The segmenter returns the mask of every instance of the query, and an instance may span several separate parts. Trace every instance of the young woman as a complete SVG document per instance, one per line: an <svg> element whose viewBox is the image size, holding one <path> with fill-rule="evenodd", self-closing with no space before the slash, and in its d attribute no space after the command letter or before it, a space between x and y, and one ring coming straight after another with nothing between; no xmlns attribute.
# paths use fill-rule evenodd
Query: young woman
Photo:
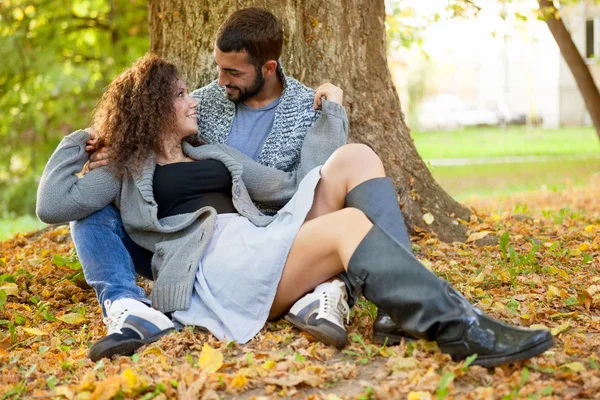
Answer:
<svg viewBox="0 0 600 400"><path fill-rule="evenodd" d="M387 312L398 326L411 336L437 341L442 350L458 360L477 352L476 364L491 366L532 357L554 345L549 332L517 328L492 319L466 301L450 285L427 270L399 241L402 232L396 195L378 157L366 145L343 145L330 138L340 137L347 120L342 106L324 99L321 117L305 137L300 164L294 172L285 172L260 165L234 149L220 145L193 146L184 139L197 133L196 101L188 95L174 65L154 55L147 55L114 80L103 97L95 116L96 130L110 150L110 167L95 169L81 178L74 176L87 162L86 143L92 138L88 131L76 131L63 140L45 167L38 192L37 214L44 222L55 223L83 218L113 202L118 206L126 231L137 244L153 252L152 268L155 284L149 300L158 311L144 305L144 297L106 300L108 335L90 349L92 359L130 352L168 332L174 326L163 313L173 312L172 318L181 324L203 326L219 338L246 342L256 335L267 320L283 315L302 295L346 270L352 287ZM264 215L255 207L253 200L281 210L273 217ZM127 277L116 276L108 279L114 286ZM301 324L304 316L291 313L293 322ZM306 165L314 165L317 159L324 165L309 170ZM337 299L328 307L338 307L341 299Z"/></svg>

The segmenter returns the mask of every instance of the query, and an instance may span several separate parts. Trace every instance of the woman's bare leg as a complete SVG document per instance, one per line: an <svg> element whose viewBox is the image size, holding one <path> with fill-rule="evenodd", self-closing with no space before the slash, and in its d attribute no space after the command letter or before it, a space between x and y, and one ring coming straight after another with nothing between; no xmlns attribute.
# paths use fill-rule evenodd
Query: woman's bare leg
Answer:
<svg viewBox="0 0 600 400"><path fill-rule="evenodd" d="M348 144L336 150L323 166L321 170L321 179L316 189L312 208L307 217L307 221L319 216L340 210L344 207L344 199L350 190L369 179L385 177L385 171L381 161L374 151L364 144Z"/></svg>
<svg viewBox="0 0 600 400"><path fill-rule="evenodd" d="M270 313L269 319L278 317L290 308L292 304L307 292L339 273L345 270L354 251L373 225L360 210L352 208L346 208L313 219L304 223L298 232L290 250Z"/></svg>

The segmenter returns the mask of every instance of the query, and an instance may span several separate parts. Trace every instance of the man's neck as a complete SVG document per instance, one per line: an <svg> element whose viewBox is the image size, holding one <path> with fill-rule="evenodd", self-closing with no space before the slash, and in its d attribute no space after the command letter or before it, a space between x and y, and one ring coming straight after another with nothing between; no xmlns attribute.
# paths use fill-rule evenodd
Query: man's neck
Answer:
<svg viewBox="0 0 600 400"><path fill-rule="evenodd" d="M283 92L284 86L280 78L277 76L270 80L266 81L261 91L257 95L247 99L244 102L244 104L251 108L261 108L267 106L280 97Z"/></svg>

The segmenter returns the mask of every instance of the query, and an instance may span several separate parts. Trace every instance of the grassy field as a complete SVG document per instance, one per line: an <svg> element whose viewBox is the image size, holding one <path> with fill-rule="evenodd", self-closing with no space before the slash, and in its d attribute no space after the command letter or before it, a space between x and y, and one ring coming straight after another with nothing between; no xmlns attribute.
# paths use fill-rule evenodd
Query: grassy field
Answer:
<svg viewBox="0 0 600 400"><path fill-rule="evenodd" d="M4 240L13 236L16 232L24 233L33 230L41 228L47 226L40 221L34 216L20 216L22 217L10 218L0 218L0 240Z"/></svg>
<svg viewBox="0 0 600 400"><path fill-rule="evenodd" d="M465 129L461 131L418 133L412 134L419 152L425 161L456 159L489 159L487 163L468 165L446 166L430 166L431 173L447 192L461 202L473 197L492 196L506 196L518 192L541 191L560 191L568 187L585 185L592 179L600 174L600 141L592 128L566 128L554 130L531 130L524 127L515 127L507 129L495 128ZM548 161L530 162L500 163L493 160L512 156L550 156Z"/></svg>
<svg viewBox="0 0 600 400"><path fill-rule="evenodd" d="M544 155L555 156L576 155L580 156L587 155L600 155L600 142L593 128L565 128L552 130L534 129L529 129L525 127L511 127L506 129L498 128L476 128L457 131L441 132L412 133L415 144L422 158L426 160L454 158L478 158L516 156L527 156Z"/></svg>

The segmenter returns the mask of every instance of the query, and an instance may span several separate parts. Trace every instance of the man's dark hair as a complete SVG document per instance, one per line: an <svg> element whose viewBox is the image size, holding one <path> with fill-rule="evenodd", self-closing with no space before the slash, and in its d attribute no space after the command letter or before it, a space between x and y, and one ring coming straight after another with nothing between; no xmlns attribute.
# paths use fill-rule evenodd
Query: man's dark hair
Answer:
<svg viewBox="0 0 600 400"><path fill-rule="evenodd" d="M249 55L251 59L251 63L258 68L262 67L267 60L273 60L278 61L281 54L283 43L283 32L281 24L273 14L264 9L251 7L253 8L246 8L236 11L229 16L221 26L217 34L216 45L221 52L237 52L245 50Z"/></svg>

